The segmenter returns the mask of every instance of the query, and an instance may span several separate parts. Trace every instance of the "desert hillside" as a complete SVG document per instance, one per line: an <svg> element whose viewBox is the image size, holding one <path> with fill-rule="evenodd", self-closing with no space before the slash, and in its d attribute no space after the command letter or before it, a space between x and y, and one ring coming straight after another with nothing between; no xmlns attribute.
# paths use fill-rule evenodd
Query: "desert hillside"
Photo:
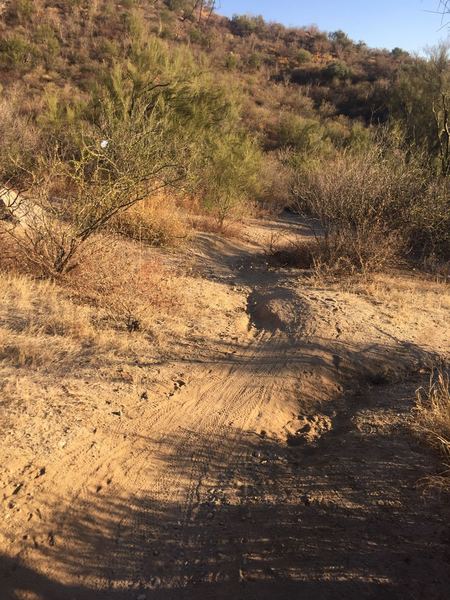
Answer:
<svg viewBox="0 0 450 600"><path fill-rule="evenodd" d="M5 0L0 3L0 571L0 600L243 600L447 598L450 587L449 455L450 447L450 152L450 59L445 45L436 46L425 59L400 50L371 49L340 31L323 32L313 27L288 28L248 14L228 19L216 14L214 2L187 0L69 0Z"/></svg>

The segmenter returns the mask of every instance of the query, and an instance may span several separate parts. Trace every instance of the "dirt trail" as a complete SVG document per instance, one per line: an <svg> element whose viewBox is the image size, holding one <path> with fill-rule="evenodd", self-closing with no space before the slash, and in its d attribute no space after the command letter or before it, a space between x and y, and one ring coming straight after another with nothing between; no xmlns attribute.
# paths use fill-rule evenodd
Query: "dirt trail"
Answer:
<svg viewBox="0 0 450 600"><path fill-rule="evenodd" d="M165 392L151 393L118 413L116 421L100 422L94 429L82 428L68 446L54 451L42 474L33 466L19 475L25 483L3 495L12 511L4 522L6 531L0 575L0 598L25 600L138 599L238 599L249 600L309 598L447 598L450 587L450 531L441 498L423 494L417 482L438 469L437 458L413 439L406 426L417 378L401 384L403 373L417 373L430 349L404 336L400 325L363 300L350 311L347 296L304 287L288 271L269 268L261 246L275 230L287 238L299 227L287 220L264 225L249 225L250 241L239 243L203 236L193 256L203 275L239 291L247 312L241 316L239 331L233 331L233 319L221 343L225 350L213 360L193 356L190 362L171 364Z"/></svg>

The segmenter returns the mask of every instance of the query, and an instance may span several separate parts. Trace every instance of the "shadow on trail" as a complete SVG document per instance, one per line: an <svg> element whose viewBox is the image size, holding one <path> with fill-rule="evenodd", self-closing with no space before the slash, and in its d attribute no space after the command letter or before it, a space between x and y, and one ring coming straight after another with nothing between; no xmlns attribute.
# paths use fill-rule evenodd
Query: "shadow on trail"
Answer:
<svg viewBox="0 0 450 600"><path fill-rule="evenodd" d="M327 436L307 451L231 428L218 439L197 437L184 452L174 456L168 449L179 446L178 439L168 440L157 457L179 477L187 500L183 503L159 502L148 496L123 497L103 491L67 508L55 498L52 508L52 523L59 523L49 537L48 524L41 524L28 533L29 541L20 558L0 557L0 597L4 600L130 600L145 596L146 600L186 599L201 600L267 600L384 598L389 599L419 598L446 599L450 583L448 547L443 540L448 527L418 493L416 480L430 472L433 462L428 453L397 432L376 430L367 435L347 426L361 407L358 403L346 417L346 426L330 436L340 437L340 445ZM192 474L192 463L202 466L199 473Z"/></svg>
<svg viewBox="0 0 450 600"><path fill-rule="evenodd" d="M198 363L206 366L223 365L244 369L248 372L261 375L268 366L276 364L278 375L315 370L319 374L334 380L340 380L348 383L350 387L355 385L380 384L391 383L403 380L407 375L417 373L422 367L430 367L438 362L439 356L430 352L411 342L397 342L396 346L379 343L354 344L326 338L300 339L294 344L291 338L271 335L264 336L253 346L213 338L203 339L205 347L214 347L216 352L212 358L207 356L194 359L189 358L179 359L180 363L194 364ZM180 349L184 351L189 350L190 344L180 344Z"/></svg>

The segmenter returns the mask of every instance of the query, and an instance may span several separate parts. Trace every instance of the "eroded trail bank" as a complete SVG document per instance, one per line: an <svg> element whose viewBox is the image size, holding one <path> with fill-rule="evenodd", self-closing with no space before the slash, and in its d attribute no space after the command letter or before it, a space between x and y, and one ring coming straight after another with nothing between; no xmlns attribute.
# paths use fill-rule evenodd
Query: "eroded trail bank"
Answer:
<svg viewBox="0 0 450 600"><path fill-rule="evenodd" d="M84 415L72 380L66 395L75 395L70 414L71 437L52 445L51 428L38 423L33 439L36 457L20 462L20 448L6 451L10 462L2 476L4 520L1 547L0 597L32 600L97 599L185 599L404 598L446 598L450 587L449 519L443 499L421 488L420 481L439 469L438 459L412 436L407 425L421 369L444 349L447 303L418 316L352 293L322 288L301 280L299 273L270 268L263 253L264 237L276 231L288 237L299 231L299 225L286 221L248 225L249 241L233 242L206 236L198 242L192 259L200 281L209 280L231 297L218 332L211 321L211 335L188 341L185 355L146 364L143 357L137 357L138 367L147 377L146 389L92 372L83 392L99 410ZM10 413L10 429L22 424L17 412ZM45 419L57 422L51 405Z"/></svg>

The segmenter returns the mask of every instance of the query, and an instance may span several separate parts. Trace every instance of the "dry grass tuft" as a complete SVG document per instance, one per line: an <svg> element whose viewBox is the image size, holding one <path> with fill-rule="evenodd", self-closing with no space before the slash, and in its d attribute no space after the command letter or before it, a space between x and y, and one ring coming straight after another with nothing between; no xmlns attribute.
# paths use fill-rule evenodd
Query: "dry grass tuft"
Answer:
<svg viewBox="0 0 450 600"><path fill-rule="evenodd" d="M187 238L189 234L189 227L181 212L172 200L164 196L147 199L116 215L110 225L110 229L114 232L134 240L147 243L153 246L175 246Z"/></svg>
<svg viewBox="0 0 450 600"><path fill-rule="evenodd" d="M0 319L3 327L18 334L46 335L51 336L68 336L78 339L90 339L94 332L91 320L89 308L74 304L64 297L55 284L49 281L34 281L26 276L3 274L0 278L1 283L0 300Z"/></svg>
<svg viewBox="0 0 450 600"><path fill-rule="evenodd" d="M96 307L107 322L115 328L131 332L142 331L151 332L155 321L166 315L174 315L182 303L182 288L177 271L163 264L161 259L143 246L106 236L102 236L102 252L86 256L82 264L67 275L63 283L70 292L82 302L86 302Z"/></svg>
<svg viewBox="0 0 450 600"><path fill-rule="evenodd" d="M239 221L230 219L222 223L212 215L204 213L190 215L191 226L194 230L206 233L211 233L220 235L226 238L242 239L242 232Z"/></svg>
<svg viewBox="0 0 450 600"><path fill-rule="evenodd" d="M415 314L419 309L422 313L430 309L435 312L450 311L450 286L443 282L434 280L426 277L420 272L414 275L404 272L394 272L383 274L373 274L369 277L356 279L349 284L352 291L358 294L366 295L376 301L389 306L396 310L397 314L402 313Z"/></svg>
<svg viewBox="0 0 450 600"><path fill-rule="evenodd" d="M32 369L57 372L83 371L94 364L106 366L134 353L149 355L167 344L167 339L160 340L160 331L171 331L185 305L184 280L179 271L167 258L163 260L157 251L121 238L97 235L76 267L56 280L38 278L22 264L3 262L0 272L0 365L7 369Z"/></svg>
<svg viewBox="0 0 450 600"><path fill-rule="evenodd" d="M82 306L72 303L54 283L47 281L35 281L23 275L0 274L0 357L3 367L8 366L16 368L36 368L47 367L52 364L68 364L68 361L75 363L83 349L96 343L97 335L93 322L91 309L87 306Z"/></svg>
<svg viewBox="0 0 450 600"><path fill-rule="evenodd" d="M417 391L415 412L416 418L415 424L418 431L427 441L431 445L440 451L447 460L450 456L450 375L448 367L442 367L436 369L432 372L428 386ZM433 479L450 490L450 479L446 476Z"/></svg>

